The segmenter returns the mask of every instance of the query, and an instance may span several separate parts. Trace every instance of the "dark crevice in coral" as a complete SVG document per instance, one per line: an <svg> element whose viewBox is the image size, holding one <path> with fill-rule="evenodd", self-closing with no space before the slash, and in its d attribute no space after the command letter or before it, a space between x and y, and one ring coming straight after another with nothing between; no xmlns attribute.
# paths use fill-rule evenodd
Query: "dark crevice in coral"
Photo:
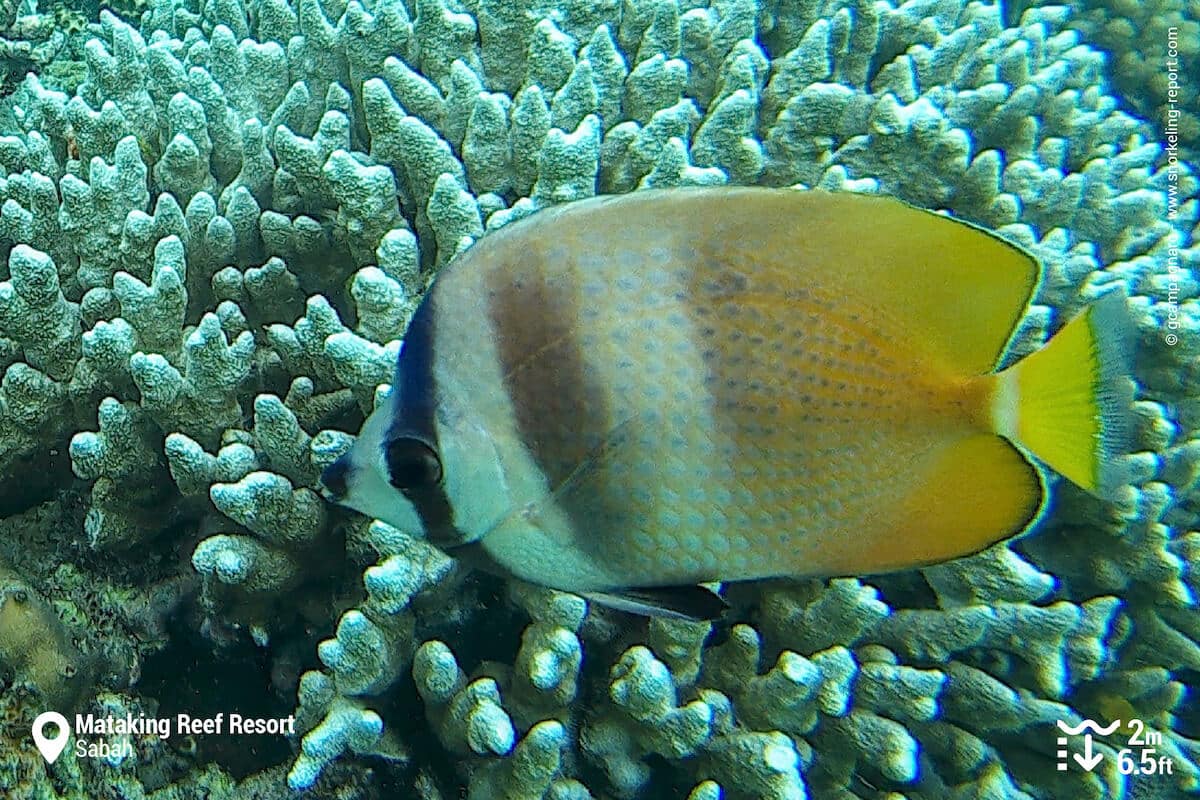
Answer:
<svg viewBox="0 0 1200 800"><path fill-rule="evenodd" d="M171 494L169 487L145 487L139 494L131 493L139 504L147 532L146 538L134 545L137 558L128 558L129 551L93 548L87 540L83 522L88 495L82 488L75 489L73 501L78 504L77 519L69 534L76 547L72 561L81 570L95 575L96 579L118 584L145 586L181 575L194 575L190 562L191 551L198 538L198 522L202 519L203 505ZM154 541L178 543L176 547L148 547Z"/></svg>
<svg viewBox="0 0 1200 800"><path fill-rule="evenodd" d="M332 429L357 435L365 421L366 416L356 402L334 410L317 420L318 430Z"/></svg>
<svg viewBox="0 0 1200 800"><path fill-rule="evenodd" d="M880 599L891 608L918 609L940 609L937 597L920 570L908 570L900 572L864 578L864 582L868 583L876 589Z"/></svg>
<svg viewBox="0 0 1200 800"><path fill-rule="evenodd" d="M473 615L468 625L457 624L440 629L421 629L420 642L435 638L455 642L454 654L464 672L470 676L485 662L513 665L520 645L520 637L511 635L513 630L523 630L529 619L507 601L505 580L479 571L471 571L464 580L463 591L474 598L481 612Z"/></svg>
<svg viewBox="0 0 1200 800"><path fill-rule="evenodd" d="M642 796L653 800L661 799L682 798L687 797L689 792L694 786L695 782L686 776L684 772L678 769L673 769L674 762L656 753L650 753L642 759L651 768L651 777L643 791Z"/></svg>
<svg viewBox="0 0 1200 800"><path fill-rule="evenodd" d="M20 463L19 479L0 480L0 518L19 514L51 499L65 487L70 486L74 479L70 466L70 459L65 447L40 449L32 453Z"/></svg>
<svg viewBox="0 0 1200 800"><path fill-rule="evenodd" d="M702 647L706 649L723 645L727 642L734 625L746 622L740 615L736 616L730 611L713 621L709 631L704 640Z"/></svg>
<svg viewBox="0 0 1200 800"><path fill-rule="evenodd" d="M369 759L379 765L378 774L382 783L394 788L395 794L384 794L390 797L415 797L414 786L421 780L434 784L445 798L466 796L466 771L458 768L453 756L449 757L425 715L424 705L419 696L410 670L406 669L387 695L387 702L378 707L379 712L394 728L396 735L410 749L408 762L389 762L383 759Z"/></svg>
<svg viewBox="0 0 1200 800"><path fill-rule="evenodd" d="M1009 28L1017 27L1025 11L1034 6L1036 4L1028 0L1009 0L1006 2L1002 2L1000 7L1005 26Z"/></svg>
<svg viewBox="0 0 1200 800"><path fill-rule="evenodd" d="M255 645L248 637L217 650L189 626L184 615L174 615L167 625L169 645L143 661L139 695L158 701L157 717L174 717L178 714L187 714L194 718L208 718L224 712L226 728L222 734L194 736L197 763L215 763L239 780L270 765L287 762L293 755L287 737L275 735L235 735L228 731L229 714L236 713L252 718L283 718L293 713L292 702L271 690L271 661L268 651ZM171 740L175 746L186 746L183 736Z"/></svg>
<svg viewBox="0 0 1200 800"><path fill-rule="evenodd" d="M870 88L883 68L894 61L906 52L911 44L911 42L882 38L879 46L872 56L867 71L865 85Z"/></svg>
<svg viewBox="0 0 1200 800"><path fill-rule="evenodd" d="M1175 724L1174 728L1177 733L1187 738L1200 740L1200 671L1185 668L1172 672L1172 679L1181 683L1186 687L1184 698L1172 711Z"/></svg>

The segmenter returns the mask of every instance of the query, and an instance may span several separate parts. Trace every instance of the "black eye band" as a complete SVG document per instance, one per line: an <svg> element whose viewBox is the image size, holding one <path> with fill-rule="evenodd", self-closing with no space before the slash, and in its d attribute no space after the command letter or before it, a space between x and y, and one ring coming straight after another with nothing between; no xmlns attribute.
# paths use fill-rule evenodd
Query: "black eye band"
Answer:
<svg viewBox="0 0 1200 800"><path fill-rule="evenodd" d="M384 453L389 483L403 492L420 489L438 484L443 476L442 465L437 453L427 444L419 439L408 437L401 437L387 443Z"/></svg>

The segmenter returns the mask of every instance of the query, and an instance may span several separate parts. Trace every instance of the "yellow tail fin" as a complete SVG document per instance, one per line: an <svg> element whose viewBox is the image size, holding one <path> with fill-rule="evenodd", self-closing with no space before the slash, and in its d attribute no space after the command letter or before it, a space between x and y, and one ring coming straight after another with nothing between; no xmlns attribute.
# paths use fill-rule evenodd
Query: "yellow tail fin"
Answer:
<svg viewBox="0 0 1200 800"><path fill-rule="evenodd" d="M1046 346L1000 374L994 409L996 431L1080 487L1107 499L1127 480L1119 462L1128 451L1129 423L1132 400L1130 369L1133 330L1126 307L1125 292L1112 292L1099 299L1064 327Z"/></svg>

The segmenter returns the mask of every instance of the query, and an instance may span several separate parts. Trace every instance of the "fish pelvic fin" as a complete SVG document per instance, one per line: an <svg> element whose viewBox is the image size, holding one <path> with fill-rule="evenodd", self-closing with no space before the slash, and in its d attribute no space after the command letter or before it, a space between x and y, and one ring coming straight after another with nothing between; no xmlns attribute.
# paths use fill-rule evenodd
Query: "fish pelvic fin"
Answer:
<svg viewBox="0 0 1200 800"><path fill-rule="evenodd" d="M631 588L598 592L584 592L581 596L597 604L640 616L657 617L687 621L705 621L718 619L729 606L721 595L702 585L687 585L674 587Z"/></svg>
<svg viewBox="0 0 1200 800"><path fill-rule="evenodd" d="M1128 453L1133 386L1130 376L1133 330L1123 290L1104 295L1071 321L1042 348L998 375L997 389L993 397L993 420L998 433L1080 487L1107 500L1128 480L1122 458Z"/></svg>

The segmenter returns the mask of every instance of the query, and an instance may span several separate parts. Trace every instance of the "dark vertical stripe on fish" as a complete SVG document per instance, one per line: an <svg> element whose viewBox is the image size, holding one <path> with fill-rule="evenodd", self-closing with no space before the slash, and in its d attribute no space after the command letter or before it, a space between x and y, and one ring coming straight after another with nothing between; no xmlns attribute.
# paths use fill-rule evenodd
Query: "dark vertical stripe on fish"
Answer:
<svg viewBox="0 0 1200 800"><path fill-rule="evenodd" d="M613 420L597 376L589 370L581 344L580 309L571 275L549 277L534 263L514 277L516 271L496 270L496 281L489 289L489 311L506 392L512 403L517 430L532 460L544 475L552 492L556 490L586 461L600 451ZM587 509L567 497L558 497L559 506L581 534L598 523L596 512L619 516L622 512L620 501L600 493L587 499Z"/></svg>

